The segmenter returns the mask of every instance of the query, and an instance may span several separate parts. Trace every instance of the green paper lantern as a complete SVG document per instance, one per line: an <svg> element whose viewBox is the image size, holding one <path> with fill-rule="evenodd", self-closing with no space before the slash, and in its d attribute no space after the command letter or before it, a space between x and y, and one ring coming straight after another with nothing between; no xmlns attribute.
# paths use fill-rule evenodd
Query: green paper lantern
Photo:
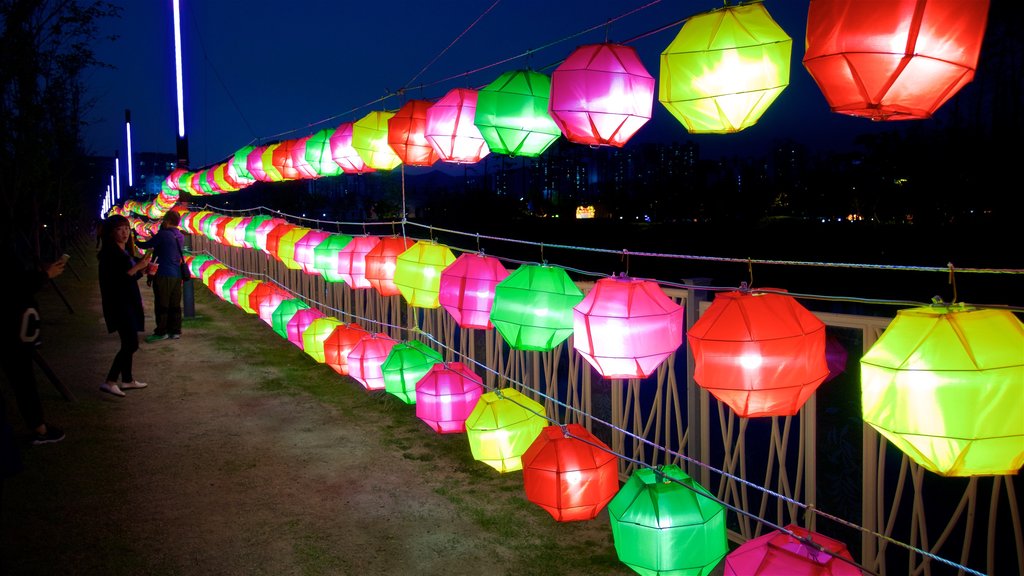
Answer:
<svg viewBox="0 0 1024 576"><path fill-rule="evenodd" d="M862 412L865 421L922 467L944 476L967 476L1015 474L1024 463L1024 324L1009 310L983 309L955 304L914 308L901 311L861 360Z"/></svg>
<svg viewBox="0 0 1024 576"><path fill-rule="evenodd" d="M354 123L352 127L352 146L367 165L375 170L390 170L400 165L401 160L388 143L388 120L393 116L395 112L381 111L373 111Z"/></svg>
<svg viewBox="0 0 1024 576"><path fill-rule="evenodd" d="M478 93L474 123L480 131L491 152L513 156L536 157L540 155L561 136L561 131L548 112L551 80L549 76L530 70L517 70L504 73Z"/></svg>
<svg viewBox="0 0 1024 576"><path fill-rule="evenodd" d="M439 296L441 275L443 270L455 261L455 256L448 247L431 241L419 241L397 256L395 267L393 283L410 306L430 309L440 307Z"/></svg>
<svg viewBox="0 0 1024 576"><path fill-rule="evenodd" d="M310 308L310 306L300 299L294 298L281 301L275 309L272 315L272 321L271 326L275 333L284 339L288 339L288 323L297 311Z"/></svg>
<svg viewBox="0 0 1024 576"><path fill-rule="evenodd" d="M582 301L584 296L562 268L527 264L520 267L495 286L495 295L490 317L492 323L510 347L517 350L550 351L573 334L574 307Z"/></svg>
<svg viewBox="0 0 1024 576"><path fill-rule="evenodd" d="M319 243L314 250L314 270L322 275L327 282L344 282L344 277L339 271L339 252L352 241L352 236L341 234L330 234Z"/></svg>
<svg viewBox="0 0 1024 576"><path fill-rule="evenodd" d="M251 181L256 180L255 176L250 171L248 167L248 156L255 148L255 146L245 146L234 153L231 163L238 177Z"/></svg>
<svg viewBox="0 0 1024 576"><path fill-rule="evenodd" d="M725 508L703 487L675 465L664 465L657 472L648 468L637 469L607 505L615 548L620 560L638 573L647 576L677 575L682 576L708 576L729 551L727 539Z"/></svg>
<svg viewBox="0 0 1024 576"><path fill-rule="evenodd" d="M244 237L244 244L250 248L258 248L257 239L257 231L262 224L272 219L272 217L264 215L258 215L252 217L245 228Z"/></svg>
<svg viewBox="0 0 1024 576"><path fill-rule="evenodd" d="M317 363L325 363L324 342L333 332L338 326L344 324L341 320L328 316L324 316L319 318L314 319L302 333L302 347L303 351L312 357Z"/></svg>
<svg viewBox="0 0 1024 576"><path fill-rule="evenodd" d="M333 128L321 129L309 137L305 143L304 158L314 172L320 177L341 175L343 172L340 166L333 160L330 139L334 132Z"/></svg>
<svg viewBox="0 0 1024 576"><path fill-rule="evenodd" d="M231 290L235 283L246 278L246 276L235 274L225 280L225 282L220 286L218 295L222 300L233 303L231 299Z"/></svg>
<svg viewBox="0 0 1024 576"><path fill-rule="evenodd" d="M474 459L482 462L503 473L522 469L522 456L550 422L546 419L544 406L513 388L507 388L483 394L467 418L465 424L467 436Z"/></svg>
<svg viewBox="0 0 1024 576"><path fill-rule="evenodd" d="M381 365L385 386L385 391L397 397L407 404L416 404L416 385L430 370L435 364L443 362L443 355L417 339L395 344L392 348L387 357Z"/></svg>

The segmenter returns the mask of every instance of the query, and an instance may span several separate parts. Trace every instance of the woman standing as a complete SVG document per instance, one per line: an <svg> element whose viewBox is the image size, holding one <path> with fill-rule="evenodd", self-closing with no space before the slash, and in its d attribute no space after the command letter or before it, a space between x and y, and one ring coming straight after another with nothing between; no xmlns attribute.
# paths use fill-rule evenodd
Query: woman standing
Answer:
<svg viewBox="0 0 1024 576"><path fill-rule="evenodd" d="M148 384L135 380L132 371L133 354L139 349L138 333L144 331L144 309L138 281L149 264L150 256L146 255L137 260L128 220L124 216L112 215L104 221L101 229L99 254L99 280L103 313L108 332L118 332L121 347L115 356L105 381L99 390L118 397L126 396L122 390L144 388Z"/></svg>

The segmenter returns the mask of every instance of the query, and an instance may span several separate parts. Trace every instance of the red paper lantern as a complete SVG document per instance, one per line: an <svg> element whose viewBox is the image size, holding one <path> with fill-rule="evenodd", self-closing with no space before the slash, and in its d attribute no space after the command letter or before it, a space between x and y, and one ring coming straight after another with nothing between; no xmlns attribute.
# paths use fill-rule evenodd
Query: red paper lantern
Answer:
<svg viewBox="0 0 1024 576"><path fill-rule="evenodd" d="M452 163L475 163L489 154L490 151L480 131L474 123L477 99L477 90L457 88L450 91L427 110L425 135L442 161Z"/></svg>
<svg viewBox="0 0 1024 576"><path fill-rule="evenodd" d="M632 47L610 43L579 46L552 74L549 110L552 118L569 141L580 144L622 146L652 117L655 80L646 69Z"/></svg>
<svg viewBox="0 0 1024 576"><path fill-rule="evenodd" d="M574 347L604 378L647 378L682 344L683 324L683 307L667 296L655 282L621 276L600 279L578 305L574 307Z"/></svg>
<svg viewBox="0 0 1024 576"><path fill-rule="evenodd" d="M325 363L337 372L344 376L349 374L348 355L355 346L368 332L356 323L338 326L324 342L324 349Z"/></svg>
<svg viewBox="0 0 1024 576"><path fill-rule="evenodd" d="M292 151L296 144L296 140L286 140L279 143L272 153L272 164L280 174L282 180L293 180L301 178L301 174L296 167L293 156Z"/></svg>
<svg viewBox="0 0 1024 576"><path fill-rule="evenodd" d="M427 110L432 106L432 102L425 100L409 100L388 121L388 144L405 165L416 166L429 166L441 159L426 137Z"/></svg>
<svg viewBox="0 0 1024 576"><path fill-rule="evenodd" d="M492 329L493 325L490 321L490 315L494 300L495 288L509 273L497 258L486 256L481 253L464 253L441 273L439 300L440 304L456 321L459 326L465 328Z"/></svg>
<svg viewBox="0 0 1024 576"><path fill-rule="evenodd" d="M339 251L337 272L339 276L353 289L366 289L372 286L365 276L366 268L365 255L380 242L380 238L376 236L355 236L348 244Z"/></svg>
<svg viewBox="0 0 1024 576"><path fill-rule="evenodd" d="M260 222L257 226L253 236L255 247L266 254L272 254L271 250L267 247L268 237L275 228L282 224L289 225L288 221L281 218L273 218ZM272 253L276 254L276 245Z"/></svg>
<svg viewBox="0 0 1024 576"><path fill-rule="evenodd" d="M825 354L825 325L791 296L775 293L755 293L744 290L717 294L710 307L693 325L687 335L695 363L694 380L718 399L731 407L740 417L794 416L829 374Z"/></svg>
<svg viewBox="0 0 1024 576"><path fill-rule="evenodd" d="M282 239L286 237L291 232L300 227L286 222L280 223L267 233L265 249L267 253L275 258L280 260L280 247Z"/></svg>
<svg viewBox="0 0 1024 576"><path fill-rule="evenodd" d="M360 174L374 172L373 168L367 165L352 145L353 122L346 122L338 126L330 137L329 141L331 152L331 156L336 164L347 174Z"/></svg>
<svg viewBox="0 0 1024 576"><path fill-rule="evenodd" d="M523 472L523 483L527 499L545 510L557 521L564 522L594 519L619 490L617 458L610 448L580 424L572 423L565 426L547 426L522 456Z"/></svg>
<svg viewBox="0 0 1024 576"><path fill-rule="evenodd" d="M398 256L414 244L413 240L403 237L387 237L382 239L365 254L365 277L372 287L382 296L390 296L401 295L400 291L393 281Z"/></svg>
<svg viewBox="0 0 1024 576"><path fill-rule="evenodd" d="M347 361L350 376L359 381L367 391L384 390L385 386L381 365L397 342L385 333L374 333L364 335L348 354Z"/></svg>
<svg viewBox="0 0 1024 576"><path fill-rule="evenodd" d="M782 531L776 530L750 540L735 549L726 556L724 566L724 576L772 576L777 575L798 576L861 576L861 572L844 543L807 530L791 523ZM814 543L808 545L807 539Z"/></svg>
<svg viewBox="0 0 1024 576"><path fill-rule="evenodd" d="M483 380L461 362L437 363L430 370L416 385L416 415L438 433L456 433L465 432L465 422L483 393Z"/></svg>
<svg viewBox="0 0 1024 576"><path fill-rule="evenodd" d="M307 328L317 319L325 316L321 311L315 308L305 308L295 312L295 314L288 320L287 327L288 340L300 349L304 349L304 344L303 335Z"/></svg>
<svg viewBox="0 0 1024 576"><path fill-rule="evenodd" d="M893 0L885 2L865 2L857 0L812 0L809 4L804 65L817 84L833 112L878 120L928 119L942 105L973 79L983 39L989 6L989 0Z"/></svg>

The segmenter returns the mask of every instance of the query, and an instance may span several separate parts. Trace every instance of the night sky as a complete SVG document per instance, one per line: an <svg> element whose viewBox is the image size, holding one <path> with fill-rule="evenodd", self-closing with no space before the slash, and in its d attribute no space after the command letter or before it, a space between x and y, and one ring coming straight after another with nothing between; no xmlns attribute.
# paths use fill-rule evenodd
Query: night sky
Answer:
<svg viewBox="0 0 1024 576"><path fill-rule="evenodd" d="M481 88L505 71L527 67L547 73L579 45L608 41L627 43L637 49L649 72L658 79L660 53L674 38L682 24L655 31L701 12L722 6L720 2L654 2L613 0L434 0L430 2L388 4L389 10L375 10L375 4L329 0L218 2L182 1L182 30L185 58L186 127L193 170L218 162L246 144L299 137L361 117L373 109L398 109L405 99L377 100L404 86L413 87L404 98L436 99L454 87ZM124 109L131 109L133 151L174 152L177 121L174 87L172 0L123 2L123 16L104 25L101 33L121 36L115 42L98 42L97 57L114 68L91 71L86 80L95 103L88 116L86 143L89 154L125 156ZM817 86L801 64L808 1L765 2L766 9L793 39L790 84L756 125L734 135L689 135L659 102L654 102L654 117L630 142L696 140L705 156L759 154L777 140L789 137L819 149L846 147L857 133L892 129L894 123L875 123L830 112ZM529 58L508 59L533 51Z"/></svg>

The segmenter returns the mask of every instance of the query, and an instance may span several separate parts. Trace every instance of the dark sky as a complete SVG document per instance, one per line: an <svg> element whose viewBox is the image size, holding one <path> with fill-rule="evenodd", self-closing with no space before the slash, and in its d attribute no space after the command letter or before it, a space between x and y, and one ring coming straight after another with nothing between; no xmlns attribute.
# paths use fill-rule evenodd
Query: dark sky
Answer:
<svg viewBox="0 0 1024 576"><path fill-rule="evenodd" d="M335 0L248 0L241 2L182 0L185 65L186 119L192 169L216 163L248 143L298 137L360 118L373 109L397 109L404 100L392 98L382 103L370 103L403 86L428 86L410 91L407 97L436 99L453 87L482 87L505 71L527 67L547 73L579 45L606 41L627 42L637 50L651 74L658 79L660 52L673 40L681 25L648 34L699 12L722 6L717 2L590 0L432 0L428 2L339 2ZM133 151L174 152L176 127L171 0L123 1L123 17L104 26L103 32L121 36L115 43L99 43L97 57L115 67L92 72L87 80L95 102L85 140L91 154L125 153L124 109L132 110ZM653 118L632 141L698 141L705 156L757 153L779 138L792 138L816 147L845 147L854 134L893 126L831 113L817 86L801 64L808 1L766 1L765 7L793 40L790 84L756 125L734 135L691 135L655 100ZM518 58L448 82L443 80L504 61L534 49L530 58ZM578 34L613 19L611 26Z"/></svg>

